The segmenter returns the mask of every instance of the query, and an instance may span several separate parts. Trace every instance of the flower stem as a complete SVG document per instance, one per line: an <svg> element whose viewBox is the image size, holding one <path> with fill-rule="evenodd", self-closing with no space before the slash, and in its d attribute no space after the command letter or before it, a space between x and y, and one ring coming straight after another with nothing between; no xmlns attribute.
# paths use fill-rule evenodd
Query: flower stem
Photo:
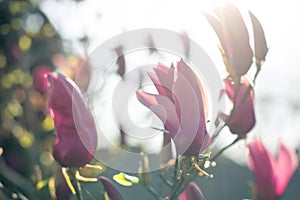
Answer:
<svg viewBox="0 0 300 200"><path fill-rule="evenodd" d="M224 124L219 125L216 129L212 135L211 142L212 140L211 144L214 140L215 142L215 140L220 133L223 129L224 128L226 127L226 123L222 123Z"/></svg>
<svg viewBox="0 0 300 200"><path fill-rule="evenodd" d="M161 179L167 186L172 187L173 185L170 181L166 180L167 179L163 176L165 175L161 173L160 176Z"/></svg>
<svg viewBox="0 0 300 200"><path fill-rule="evenodd" d="M233 142L228 145L224 147L214 155L211 159L211 161L217 160L215 159L218 158L223 152L236 143L241 139L243 139L241 137L237 137Z"/></svg>
<svg viewBox="0 0 300 200"><path fill-rule="evenodd" d="M161 198L159 194L155 191L153 187L149 186L147 186L146 189L158 200L162 199Z"/></svg>
<svg viewBox="0 0 300 200"><path fill-rule="evenodd" d="M184 180L179 180L173 189L172 192L170 199L171 200L175 200L178 196L180 193L177 192L182 190L179 188L181 188L183 183L184 183Z"/></svg>
<svg viewBox="0 0 300 200"><path fill-rule="evenodd" d="M75 181L76 185L75 188L76 192L76 196L78 200L83 200L82 193L81 185L79 181L79 179L78 181L75 177Z"/></svg>
<svg viewBox="0 0 300 200"><path fill-rule="evenodd" d="M30 183L30 180L11 169L9 166L7 166L3 158L1 156L0 158L0 194L4 187L5 189L5 185L2 185L2 179L6 179L9 184L13 185L13 187L18 189L21 193L22 194L26 195L29 199L35 200L39 199L39 194L32 185L33 184L27 184Z"/></svg>
<svg viewBox="0 0 300 200"><path fill-rule="evenodd" d="M83 200L82 193L81 185L79 180L76 177L76 173L78 173L78 168L70 168L66 171L68 175L68 171L69 172L72 179L71 182L72 182L71 185L74 189L76 194L77 200ZM67 179L66 180L67 182Z"/></svg>
<svg viewBox="0 0 300 200"><path fill-rule="evenodd" d="M176 181L177 179L177 175L179 160L178 162L179 157L177 158L176 159L173 173L173 181Z"/></svg>

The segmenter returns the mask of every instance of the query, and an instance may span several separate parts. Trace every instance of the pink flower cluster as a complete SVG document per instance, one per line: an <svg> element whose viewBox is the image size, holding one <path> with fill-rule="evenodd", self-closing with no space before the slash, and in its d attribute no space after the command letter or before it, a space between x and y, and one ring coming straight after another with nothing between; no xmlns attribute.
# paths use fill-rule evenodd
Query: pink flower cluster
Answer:
<svg viewBox="0 0 300 200"><path fill-rule="evenodd" d="M148 74L154 83L159 93L158 95L147 93L141 90L137 92L137 97L140 102L152 110L164 123L165 127L169 133L175 144L177 152L177 154L192 156L198 156L201 146L208 146L210 139L206 129L206 121L207 111L204 102L207 100L205 96L205 88L198 74L182 60L180 60L175 68L173 65L169 68L161 64L154 68L155 73L150 73Z"/></svg>

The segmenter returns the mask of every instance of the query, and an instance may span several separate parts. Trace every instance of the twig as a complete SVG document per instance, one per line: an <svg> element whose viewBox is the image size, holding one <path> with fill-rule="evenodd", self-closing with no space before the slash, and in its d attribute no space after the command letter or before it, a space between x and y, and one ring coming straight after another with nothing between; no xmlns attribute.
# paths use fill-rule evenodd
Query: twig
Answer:
<svg viewBox="0 0 300 200"><path fill-rule="evenodd" d="M158 200L162 199L161 198L159 194L154 190L155 189L150 186L147 186L146 189Z"/></svg>
<svg viewBox="0 0 300 200"><path fill-rule="evenodd" d="M76 185L75 187L76 191L76 196L78 200L83 200L82 193L81 185L79 181L79 179L78 181L75 177L75 181Z"/></svg>
<svg viewBox="0 0 300 200"><path fill-rule="evenodd" d="M37 192L34 187L28 179L17 173L8 167L5 163L1 157L0 160L0 177L2 177L4 178L15 186L27 197L31 200L38 200L39 198L39 196Z"/></svg>
<svg viewBox="0 0 300 200"><path fill-rule="evenodd" d="M233 142L223 148L218 152L216 152L218 153L214 155L211 159L211 161L213 161L218 157L227 149L233 145L241 139L241 137L237 137Z"/></svg>
<svg viewBox="0 0 300 200"><path fill-rule="evenodd" d="M176 199L176 197L180 194L177 194L178 190L180 190L180 188L181 188L184 181L185 180L180 179L175 185L175 186L172 190L170 200L172 200Z"/></svg>
<svg viewBox="0 0 300 200"><path fill-rule="evenodd" d="M223 129L224 128L226 127L226 123L222 124L221 125L217 127L212 136L211 141L213 142L215 139L220 133Z"/></svg>
<svg viewBox="0 0 300 200"><path fill-rule="evenodd" d="M171 187L174 185L169 181L167 180L166 179L162 173L160 175L161 180L168 186Z"/></svg>

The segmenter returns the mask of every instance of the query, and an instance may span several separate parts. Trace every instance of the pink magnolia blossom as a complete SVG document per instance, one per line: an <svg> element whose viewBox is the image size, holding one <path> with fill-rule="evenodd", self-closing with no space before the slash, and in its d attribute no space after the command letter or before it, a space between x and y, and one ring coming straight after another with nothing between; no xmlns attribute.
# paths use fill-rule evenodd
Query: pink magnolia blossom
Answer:
<svg viewBox="0 0 300 200"><path fill-rule="evenodd" d="M229 78L225 78L227 79L224 79L225 87L225 91L231 102L234 103L234 107L231 113L232 116L226 119L227 121L226 122L231 132L240 136L240 137L244 137L254 126L256 122L255 116L254 105L254 93L252 87L250 90L248 89L250 82L245 78L242 79L242 83L238 86L232 82ZM236 98L235 100L234 102L234 98Z"/></svg>
<svg viewBox="0 0 300 200"><path fill-rule="evenodd" d="M210 139L206 129L206 115L207 117L206 97L202 81L200 77L196 74L194 70L187 65L182 59L177 64L176 69L173 65L169 68L161 64L154 68L155 73L151 72L148 73L157 89L159 94L151 94L141 91L141 90L136 93L139 101L144 105L152 110L164 123L166 130L168 131L176 146L177 154L192 156L198 155L202 145L207 146Z"/></svg>
<svg viewBox="0 0 300 200"><path fill-rule="evenodd" d="M215 10L215 15L207 14L206 13L206 17L211 25L214 29L218 36L221 44L222 49L222 53L224 57L225 64L230 75L234 77L240 77L245 74L246 74L252 64L253 54L251 47L249 43L249 36L248 31L240 13L236 7L230 3L226 3L224 6L216 7Z"/></svg>
<svg viewBox="0 0 300 200"><path fill-rule="evenodd" d="M199 187L198 187L196 183L192 182L190 182L187 186L185 190L179 195L178 200L203 200L204 198L202 192Z"/></svg>
<svg viewBox="0 0 300 200"><path fill-rule="evenodd" d="M73 81L62 74L58 73L49 73L48 78L50 84L48 94L48 105L51 116L54 120L57 136L54 142L53 149L53 155L56 161L65 167L79 167L89 163L92 158L97 146L97 134L95 125L92 114L90 112L84 101L80 91Z"/></svg>
<svg viewBox="0 0 300 200"><path fill-rule="evenodd" d="M250 154L249 155L249 160L248 164L250 169L254 173L256 182L256 187L258 195L261 200L276 200L280 199L286 188L292 176L296 170L298 165L298 158L296 152L288 147L281 141L280 142L278 154L276 159L271 153L270 154L259 139L257 139L249 143L248 146Z"/></svg>

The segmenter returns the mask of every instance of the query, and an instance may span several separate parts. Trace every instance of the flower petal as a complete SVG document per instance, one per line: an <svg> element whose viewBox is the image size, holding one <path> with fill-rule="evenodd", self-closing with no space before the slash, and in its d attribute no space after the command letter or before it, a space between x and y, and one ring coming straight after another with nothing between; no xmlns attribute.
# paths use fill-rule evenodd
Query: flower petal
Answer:
<svg viewBox="0 0 300 200"><path fill-rule="evenodd" d="M249 89L249 82L247 79L243 79L243 81L237 89L235 85L230 79L226 78L228 79L224 79L226 93L231 101L235 104L230 117L228 122L227 120L227 124L230 129L231 132L243 137L246 134L253 128L256 122L254 107L254 94L253 89ZM237 90L237 94L235 95L235 90ZM236 99L234 103L234 100L235 96L236 96Z"/></svg>
<svg viewBox="0 0 300 200"><path fill-rule="evenodd" d="M160 63L159 63L157 67L154 68L154 70L158 78L161 85L164 89L166 93L166 97L167 95L172 101L172 87L174 80L174 69L173 63L170 68Z"/></svg>
<svg viewBox="0 0 300 200"><path fill-rule="evenodd" d="M153 111L164 123L166 128L170 133L171 137L175 136L179 128L179 122L173 102L168 98L164 96L160 95L155 95L144 92L140 90L136 92L136 93L138 100L144 105Z"/></svg>
<svg viewBox="0 0 300 200"><path fill-rule="evenodd" d="M277 180L276 189L277 195L281 196L285 190L291 178L296 170L298 166L298 158L296 152L292 149L287 146L281 141L280 142L279 151L278 153L276 171L277 169Z"/></svg>
<svg viewBox="0 0 300 200"><path fill-rule="evenodd" d="M206 94L204 89L204 85L197 73L182 60L177 63L176 71L173 65L169 68L161 64L154 68L156 74L152 73L149 73L150 78L152 79L160 94L156 95L149 94L141 91L137 91L137 97L140 102L152 110L164 123L166 128L170 133L170 135L174 142L176 147L177 153L178 154L193 156L198 155L198 154L203 143L207 146L210 140L206 130L206 121L207 107L203 105L206 101Z"/></svg>
<svg viewBox="0 0 300 200"><path fill-rule="evenodd" d="M237 8L233 4L227 3L223 6L215 7L215 12L219 19L214 18L213 16L207 17L208 20L213 27L217 34L221 43L224 52L223 52L229 65L226 65L228 72L233 76L241 76L247 73L252 63L253 53L251 47L249 43L249 36L248 31L241 15Z"/></svg>
<svg viewBox="0 0 300 200"><path fill-rule="evenodd" d="M248 165L250 170L254 173L255 177L257 190L260 198L264 200L273 200L278 199L275 189L276 189L276 183L275 162L274 158L266 149L262 143L259 139L256 139L256 140L249 143L248 145L250 156L249 154L248 161Z"/></svg>
<svg viewBox="0 0 300 200"><path fill-rule="evenodd" d="M157 76L154 72L149 72L147 73L150 78L154 84L156 88L157 89L159 94L163 96L167 96L167 94L164 88L161 84Z"/></svg>
<svg viewBox="0 0 300 200"><path fill-rule="evenodd" d="M206 124L204 111L202 97L202 92L197 80L196 74L192 71L190 67L188 66L181 60L177 65L177 78L174 83L172 90L175 97L175 105L177 112L180 117L180 124L183 131L175 137L178 138L173 138L175 143L180 148L179 153L185 154L184 150L186 150L190 147L196 151L199 151L204 139L206 131ZM197 155L200 152L188 152L188 154L193 153Z"/></svg>
<svg viewBox="0 0 300 200"><path fill-rule="evenodd" d="M115 185L107 178L103 176L101 176L97 179L99 179L103 185L105 189L108 194L109 198L112 200L122 200L124 199L119 191Z"/></svg>
<svg viewBox="0 0 300 200"><path fill-rule="evenodd" d="M83 100L83 98L79 89L72 80L59 73L49 73L48 78L50 83L48 99L48 106L51 114L54 120L57 136L53 148L53 157L63 166L69 167L72 166L82 166L88 163L92 158L92 156L96 150L97 146L97 132L93 117Z"/></svg>
<svg viewBox="0 0 300 200"><path fill-rule="evenodd" d="M268 51L268 49L264 32L262 26L257 18L249 11L250 16L253 28L254 39L255 57L258 62L264 61L265 59L265 57Z"/></svg>

